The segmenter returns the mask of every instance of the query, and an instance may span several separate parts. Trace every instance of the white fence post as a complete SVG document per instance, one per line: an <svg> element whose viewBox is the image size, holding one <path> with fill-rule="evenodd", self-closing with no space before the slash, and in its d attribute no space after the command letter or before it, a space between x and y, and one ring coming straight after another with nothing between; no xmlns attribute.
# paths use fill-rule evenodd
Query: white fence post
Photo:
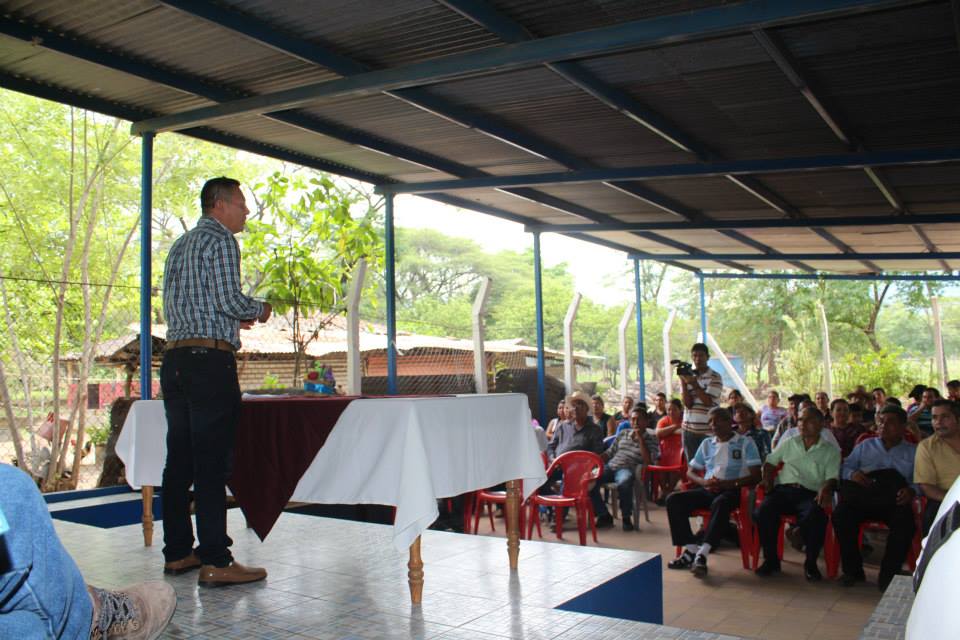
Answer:
<svg viewBox="0 0 960 640"><path fill-rule="evenodd" d="M832 374L832 366L829 331L828 324L824 306L821 301L817 301L818 312L821 325L823 338L822 341L824 376L824 380L826 391L829 397L833 399Z"/></svg>
<svg viewBox="0 0 960 640"><path fill-rule="evenodd" d="M572 328L582 296L578 291L574 296L568 309L564 321L563 331L564 339L564 378L566 393L569 394L573 392L573 387L575 379L575 369L573 359Z"/></svg>
<svg viewBox="0 0 960 640"><path fill-rule="evenodd" d="M346 390L349 395L360 395L362 391L362 370L360 356L359 321L359 307L366 271L366 261L362 258L354 268L349 288L347 300L347 373Z"/></svg>
<svg viewBox="0 0 960 640"><path fill-rule="evenodd" d="M676 309L670 309L668 317L664 325L662 333L664 360L663 358L664 376L664 392L669 402L672 395L673 388L673 369L670 363L671 358L670 343L670 331L677 312Z"/></svg>
<svg viewBox="0 0 960 640"><path fill-rule="evenodd" d="M747 402L757 411L761 408L752 393L742 379L719 345L714 339L712 335L708 332L705 342L712 351L713 355L719 359L728 375L733 379L736 387L742 394Z"/></svg>
<svg viewBox="0 0 960 640"><path fill-rule="evenodd" d="M931 303L933 322L933 328L935 348L940 387L945 393L948 379L948 374L943 345L941 325L941 319L938 296L931 296Z"/></svg>
<svg viewBox="0 0 960 640"><path fill-rule="evenodd" d="M624 312L624 314L619 324L618 331L619 361L621 384L620 382L621 399L627 395L628 371L626 348L626 331L632 317L635 306L635 302L629 302ZM640 375L643 375L641 370Z"/></svg>
<svg viewBox="0 0 960 640"><path fill-rule="evenodd" d="M474 353L474 365L475 387L477 394L484 394L488 392L486 363L484 347L484 329L483 318L487 301L489 296L489 289L491 281L490 277L484 277L481 283L473 305L472 314Z"/></svg>

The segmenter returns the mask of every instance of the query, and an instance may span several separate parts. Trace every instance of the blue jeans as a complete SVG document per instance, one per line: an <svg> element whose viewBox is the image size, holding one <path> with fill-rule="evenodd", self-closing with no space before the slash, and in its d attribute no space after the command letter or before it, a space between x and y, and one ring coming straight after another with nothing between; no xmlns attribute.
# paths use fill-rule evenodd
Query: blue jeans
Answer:
<svg viewBox="0 0 960 640"><path fill-rule="evenodd" d="M593 505L594 511L597 516L609 515L605 503L601 497L600 490L603 485L612 482L616 483L620 508L623 518L631 517L633 509L633 495L634 473L632 469L627 468L613 469L605 468L602 475L590 495Z"/></svg>
<svg viewBox="0 0 960 640"><path fill-rule="evenodd" d="M6 464L0 464L0 507L11 528L0 539L0 638L16 638L24 640L38 638L88 639L91 632L93 605L78 567L59 541L45 502L30 477L19 469Z"/></svg>
<svg viewBox="0 0 960 640"><path fill-rule="evenodd" d="M163 474L164 558L169 562L186 558L193 550L194 536L189 510L189 487L193 484L198 540L197 555L204 565L226 566L233 560L229 548L233 541L227 536L225 484L231 472L236 428L242 403L234 353L204 348L184 347L166 351L161 369L161 385L167 422L167 457Z"/></svg>

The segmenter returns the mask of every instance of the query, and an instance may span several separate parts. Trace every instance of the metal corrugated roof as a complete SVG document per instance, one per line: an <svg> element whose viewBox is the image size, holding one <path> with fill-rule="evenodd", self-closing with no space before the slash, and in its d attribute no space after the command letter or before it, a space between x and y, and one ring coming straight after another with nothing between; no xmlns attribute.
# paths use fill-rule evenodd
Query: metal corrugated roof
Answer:
<svg viewBox="0 0 960 640"><path fill-rule="evenodd" d="M359 97L320 99L269 115L245 114L216 120L184 132L383 184L537 174L602 168L663 167L664 173L706 161L748 161L758 168L735 176L667 177L447 191L445 201L473 203L478 210L533 224L679 222L669 233L632 230L586 231L587 237L634 252L666 254L697 252L697 258L683 261L697 268L725 266L702 254L709 251L740 254L878 252L956 251L955 226L928 223L912 230L908 213L960 215L960 169L956 160L870 169L832 167L796 172L764 173L765 161L844 153L960 148L960 56L954 3L940 1L818 0L807 3L767 2L588 0L495 0L487 4L426 0L337 0L321 3L292 0L225 0L214 3L177 0L0 0L0 85L124 117L140 119L183 112L247 96L261 96L383 69L398 70L463 54L513 57L521 44L540 46L539 38L569 37L570 56L557 55L544 64L483 71ZM697 230L682 228L684 221L820 218L890 215L890 224L877 228ZM644 19L630 35L634 43L582 56L580 45L602 41L593 29L620 28ZM874 268L867 262L814 260L808 266L854 273ZM894 258L872 261L882 269L943 268L938 261L905 262ZM793 264L745 259L736 261L760 269L797 267ZM723 21L740 20L737 27L716 31Z"/></svg>

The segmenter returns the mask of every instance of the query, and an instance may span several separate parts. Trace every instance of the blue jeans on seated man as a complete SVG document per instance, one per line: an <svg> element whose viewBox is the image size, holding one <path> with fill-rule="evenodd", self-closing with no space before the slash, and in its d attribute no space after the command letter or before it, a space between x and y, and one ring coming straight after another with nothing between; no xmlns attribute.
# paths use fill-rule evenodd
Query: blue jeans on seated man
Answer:
<svg viewBox="0 0 960 640"><path fill-rule="evenodd" d="M633 470L628 468L612 469L605 467L603 473L590 494L591 500L596 517L609 515L606 505L601 496L600 490L602 486L612 482L617 484L618 495L620 510L624 519L632 516L633 506L633 496L634 474Z"/></svg>
<svg viewBox="0 0 960 640"><path fill-rule="evenodd" d="M45 502L31 478L21 470L6 464L0 464L0 509L11 527L0 539L0 638L17 638L23 640L41 638L90 639L93 612L93 603L77 565L61 544L55 531Z"/></svg>

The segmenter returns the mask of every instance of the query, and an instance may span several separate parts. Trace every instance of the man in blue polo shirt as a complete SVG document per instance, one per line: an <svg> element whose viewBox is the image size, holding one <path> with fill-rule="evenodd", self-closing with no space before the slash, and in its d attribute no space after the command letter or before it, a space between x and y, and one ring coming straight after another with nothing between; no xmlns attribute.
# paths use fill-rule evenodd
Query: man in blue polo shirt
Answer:
<svg viewBox="0 0 960 640"><path fill-rule="evenodd" d="M731 413L725 408L715 407L708 412L708 424L715 434L701 443L693 459L689 462L688 477L698 488L671 494L666 503L673 545L684 548L682 554L668 564L669 569L691 569L695 576L701 578L707 575L707 557L710 551L719 541L728 525L730 513L739 503L741 487L752 486L758 483L761 477L761 461L754 440L734 431ZM690 524L690 516L694 510L710 508L710 517L702 544L698 545Z"/></svg>

